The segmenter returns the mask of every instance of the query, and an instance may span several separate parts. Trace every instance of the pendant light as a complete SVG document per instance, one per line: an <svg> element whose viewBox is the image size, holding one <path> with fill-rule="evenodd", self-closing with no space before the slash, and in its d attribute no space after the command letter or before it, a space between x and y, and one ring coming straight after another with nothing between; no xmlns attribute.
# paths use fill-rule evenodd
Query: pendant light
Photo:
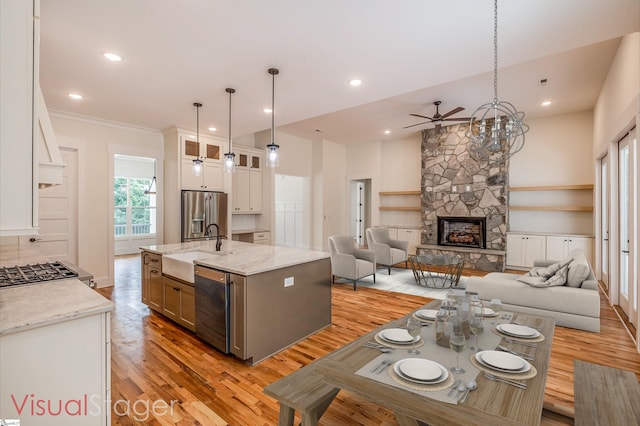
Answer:
<svg viewBox="0 0 640 426"><path fill-rule="evenodd" d="M271 142L266 147L266 162L269 167L279 167L279 152L278 154L279 145L275 144L275 122L274 118L275 114L275 107L274 103L275 95L275 75L279 74L279 70L275 68L269 68L268 72L272 77L272 105L271 112L272 116L271 137Z"/></svg>
<svg viewBox="0 0 640 426"><path fill-rule="evenodd" d="M231 173L235 171L235 154L232 152L231 147L231 98L233 93L235 93L235 89L231 88L226 88L225 90L229 95L229 116L228 139L228 152L224 154L225 159L224 162L224 168L225 172Z"/></svg>
<svg viewBox="0 0 640 426"><path fill-rule="evenodd" d="M199 110L202 106L202 104L197 102L192 105L196 107L196 116L197 120L196 131L196 141L199 149L200 146L199 141ZM203 163L202 159L198 156L197 158L193 160L193 164L194 164L193 168L195 176L200 176L202 169L202 163Z"/></svg>
<svg viewBox="0 0 640 426"><path fill-rule="evenodd" d="M514 105L506 101L499 101L497 92L498 42L498 9L497 0L494 0L494 96L493 101L482 105L471 115L469 133L472 153L481 158L485 158L496 152L504 152L507 158L518 152L523 148L525 139L524 135L530 128L523 121L525 112L518 112Z"/></svg>

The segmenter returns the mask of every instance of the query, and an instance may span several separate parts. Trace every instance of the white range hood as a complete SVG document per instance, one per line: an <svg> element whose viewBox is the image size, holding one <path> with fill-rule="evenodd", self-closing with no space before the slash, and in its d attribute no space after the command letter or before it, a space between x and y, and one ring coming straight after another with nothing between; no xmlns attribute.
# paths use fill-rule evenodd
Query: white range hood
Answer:
<svg viewBox="0 0 640 426"><path fill-rule="evenodd" d="M55 185L59 185L63 183L63 169L65 165L62 160L58 145L57 139L55 135L41 90L39 90L38 107L38 121L39 159L38 184L39 188L43 188Z"/></svg>

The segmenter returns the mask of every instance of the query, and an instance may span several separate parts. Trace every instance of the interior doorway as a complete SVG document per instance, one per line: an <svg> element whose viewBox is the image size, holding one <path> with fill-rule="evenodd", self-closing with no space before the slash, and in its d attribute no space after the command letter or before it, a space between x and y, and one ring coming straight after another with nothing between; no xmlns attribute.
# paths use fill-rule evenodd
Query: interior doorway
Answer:
<svg viewBox="0 0 640 426"><path fill-rule="evenodd" d="M275 245L305 249L310 249L311 243L311 232L310 203L310 179L306 177L276 174L274 187L275 209Z"/></svg>
<svg viewBox="0 0 640 426"><path fill-rule="evenodd" d="M113 204L114 242L114 255L137 254L140 246L155 245L157 241L156 192L152 187L155 183L154 178L156 174L156 159L152 158L115 154L114 160Z"/></svg>
<svg viewBox="0 0 640 426"><path fill-rule="evenodd" d="M365 229L371 226L371 179L361 179L359 180L351 180L349 189L350 193L349 199L350 199L349 207L350 215L350 227L349 231L358 245L362 246L366 244L365 233Z"/></svg>

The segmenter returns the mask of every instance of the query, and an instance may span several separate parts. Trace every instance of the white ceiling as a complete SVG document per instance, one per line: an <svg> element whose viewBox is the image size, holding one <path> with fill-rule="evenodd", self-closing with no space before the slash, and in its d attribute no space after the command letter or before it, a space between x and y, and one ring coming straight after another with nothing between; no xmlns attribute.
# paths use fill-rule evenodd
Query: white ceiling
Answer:
<svg viewBox="0 0 640 426"><path fill-rule="evenodd" d="M270 0L41 0L41 38L40 81L49 109L154 129L176 126L195 129L196 113L193 102L204 103L200 113L200 132L207 133L210 126L218 127L218 136L228 136L228 97L224 88L234 87L232 137L242 136L270 128L272 118L261 110L271 104L271 77L266 70L272 66L281 69L275 81L275 125L284 132L307 138L322 138L342 143L404 138L434 124L401 129L421 121L408 113L431 116L435 111L432 101L441 100L441 114L459 106L467 109L453 117L470 115L477 106L493 99L493 2L489 0ZM502 0L499 5L499 99L510 101L529 118L592 109L622 35L640 30L640 0ZM100 55L107 50L122 55L124 61L111 64ZM74 102L65 95L70 92L80 92L86 99ZM347 84L352 77L364 80L357 89ZM549 108L539 107L545 98L554 102ZM541 78L548 78L547 86L537 84Z"/></svg>

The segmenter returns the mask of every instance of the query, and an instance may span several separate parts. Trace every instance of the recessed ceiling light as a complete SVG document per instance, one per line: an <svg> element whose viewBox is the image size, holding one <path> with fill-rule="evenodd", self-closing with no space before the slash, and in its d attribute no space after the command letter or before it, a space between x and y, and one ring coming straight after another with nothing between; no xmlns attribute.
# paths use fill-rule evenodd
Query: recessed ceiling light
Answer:
<svg viewBox="0 0 640 426"><path fill-rule="evenodd" d="M109 60L114 62L118 62L122 60L122 57L114 53L110 52L107 52L103 54L104 57Z"/></svg>
<svg viewBox="0 0 640 426"><path fill-rule="evenodd" d="M214 127L209 127L208 130L214 132L218 129Z"/></svg>
<svg viewBox="0 0 640 426"><path fill-rule="evenodd" d="M547 106L551 105L551 101L550 101L546 100L548 101L544 101L540 104L543 106Z"/></svg>
<svg viewBox="0 0 640 426"><path fill-rule="evenodd" d="M385 130L384 132L385 134L389 134L392 132L389 130Z"/></svg>
<svg viewBox="0 0 640 426"><path fill-rule="evenodd" d="M272 113L272 109L267 107L268 108L264 108L263 111L266 113Z"/></svg>
<svg viewBox="0 0 640 426"><path fill-rule="evenodd" d="M79 100L83 99L83 96L79 94L75 93L67 93L68 97L73 98L71 99Z"/></svg>
<svg viewBox="0 0 640 426"><path fill-rule="evenodd" d="M353 86L358 86L362 84L362 81L358 79L353 79L349 81L349 84Z"/></svg>

